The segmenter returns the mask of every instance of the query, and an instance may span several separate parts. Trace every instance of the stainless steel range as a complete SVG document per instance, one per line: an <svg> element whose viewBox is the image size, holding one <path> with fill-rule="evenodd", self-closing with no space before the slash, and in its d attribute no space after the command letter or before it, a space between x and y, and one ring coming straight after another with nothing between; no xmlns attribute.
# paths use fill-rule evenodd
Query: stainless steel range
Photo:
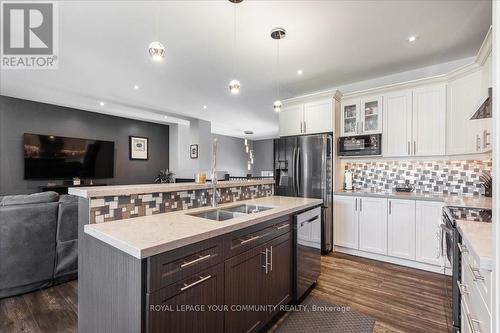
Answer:
<svg viewBox="0 0 500 333"><path fill-rule="evenodd" d="M488 209L483 209L464 207L458 207L451 206L443 208L442 221L441 227L442 231L442 254L446 256L451 264L452 270L452 288L453 332L461 332L460 304L461 300L460 289L462 279L461 274L462 237L456 227L456 220L466 220L480 222L491 223L492 210Z"/></svg>

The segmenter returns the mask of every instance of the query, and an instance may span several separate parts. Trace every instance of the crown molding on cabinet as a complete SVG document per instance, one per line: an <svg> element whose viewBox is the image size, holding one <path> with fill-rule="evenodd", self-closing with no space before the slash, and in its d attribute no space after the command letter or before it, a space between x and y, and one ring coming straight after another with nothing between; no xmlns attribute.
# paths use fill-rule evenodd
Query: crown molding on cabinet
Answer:
<svg viewBox="0 0 500 333"><path fill-rule="evenodd" d="M338 102L340 102L343 96L341 92L336 89L332 89L334 90L329 90L311 93L309 94L302 95L284 100L283 103L285 106L289 106L298 103L302 103L310 101L316 101L319 99L323 99L332 98L336 100Z"/></svg>

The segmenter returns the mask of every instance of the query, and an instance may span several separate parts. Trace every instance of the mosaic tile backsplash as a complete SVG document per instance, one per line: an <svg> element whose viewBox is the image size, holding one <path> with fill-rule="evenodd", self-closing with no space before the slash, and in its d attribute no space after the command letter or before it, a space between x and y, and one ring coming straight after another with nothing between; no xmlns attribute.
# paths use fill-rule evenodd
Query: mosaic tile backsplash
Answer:
<svg viewBox="0 0 500 333"><path fill-rule="evenodd" d="M473 195L481 195L485 192L479 179L479 177L483 171L491 171L492 167L492 160L459 160L455 161L386 161L358 162L346 163L345 170L350 170L353 174L353 185L355 189L392 190L398 185L403 185L407 179L415 188L415 192L420 193L435 193L450 194Z"/></svg>
<svg viewBox="0 0 500 333"><path fill-rule="evenodd" d="M212 189L202 189L200 190L193 190L163 193L140 194L125 196L113 196L98 198L92 198L90 204L90 223L100 223L123 219L157 214L199 207L210 206L212 194ZM257 198L269 196L273 195L273 184L262 184L264 185L243 186L219 189L221 197L219 203L226 203Z"/></svg>

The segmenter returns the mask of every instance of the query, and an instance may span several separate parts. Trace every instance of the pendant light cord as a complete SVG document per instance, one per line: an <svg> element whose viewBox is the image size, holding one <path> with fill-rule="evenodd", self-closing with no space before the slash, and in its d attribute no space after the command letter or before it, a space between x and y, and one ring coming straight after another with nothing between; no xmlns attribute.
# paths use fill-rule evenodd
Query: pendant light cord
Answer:
<svg viewBox="0 0 500 333"><path fill-rule="evenodd" d="M237 3L234 3L233 6L233 56L234 54L233 63L233 71L232 69L233 74L233 78L237 77L235 72L236 70L237 48L237 27L236 29L237 23L237 19L236 14L237 16L236 9Z"/></svg>
<svg viewBox="0 0 500 333"><path fill-rule="evenodd" d="M278 101L280 97L279 82L279 73L280 75L279 66L280 66L279 59L280 54L279 43L280 39L277 39L277 48L276 71L276 87L277 95L277 99Z"/></svg>

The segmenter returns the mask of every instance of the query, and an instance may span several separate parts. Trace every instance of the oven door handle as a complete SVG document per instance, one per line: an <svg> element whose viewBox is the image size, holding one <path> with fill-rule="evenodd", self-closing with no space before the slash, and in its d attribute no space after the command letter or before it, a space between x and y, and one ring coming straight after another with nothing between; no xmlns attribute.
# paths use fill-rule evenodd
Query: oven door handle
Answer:
<svg viewBox="0 0 500 333"><path fill-rule="evenodd" d="M453 235L453 230L447 226L444 217L443 218L443 224L440 224L441 231L440 248L440 252L442 257L445 257L446 254L444 252L444 243L446 240L445 234L448 234Z"/></svg>

